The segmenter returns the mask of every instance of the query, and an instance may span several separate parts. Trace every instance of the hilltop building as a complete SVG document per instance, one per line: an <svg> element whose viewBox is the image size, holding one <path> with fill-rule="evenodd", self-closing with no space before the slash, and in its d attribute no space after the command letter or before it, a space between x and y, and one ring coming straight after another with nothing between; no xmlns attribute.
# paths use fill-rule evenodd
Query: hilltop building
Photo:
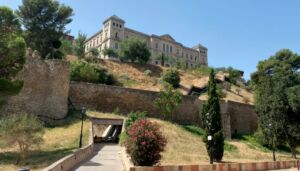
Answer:
<svg viewBox="0 0 300 171"><path fill-rule="evenodd" d="M110 57L102 55L102 50L106 48L112 48L119 52L121 47L121 41L132 37L141 39L145 41L151 53L151 59L149 63L160 65L161 63L161 58L162 54L167 60L165 60L165 66L170 66L174 65L179 62L187 68L203 65L208 66L207 57L207 48L199 44L191 48L187 47L176 41L168 34L163 35L159 36L154 34L150 35L125 27L125 21L115 15L113 15L105 20L103 23L103 28L91 37L87 39L86 44L85 42L86 48L85 50L87 54L91 48L97 48L100 52L99 58L108 59L114 59L114 57Z"/></svg>

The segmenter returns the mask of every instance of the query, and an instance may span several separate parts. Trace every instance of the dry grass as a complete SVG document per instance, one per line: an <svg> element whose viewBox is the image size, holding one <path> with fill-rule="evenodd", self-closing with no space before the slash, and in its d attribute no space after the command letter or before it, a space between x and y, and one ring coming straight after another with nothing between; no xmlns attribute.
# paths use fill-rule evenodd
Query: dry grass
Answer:
<svg viewBox="0 0 300 171"><path fill-rule="evenodd" d="M169 165L176 164L174 165L183 164L181 165L190 164L207 164L209 159L206 150L205 145L202 141L202 137L194 134L185 130L179 125L168 122L155 119L150 119L155 122L156 122L160 125L162 133L167 138L168 142L165 150L162 154L161 165ZM226 143L230 144L237 148L237 150L230 151L230 150L225 151L223 159L224 162L241 162L264 161L272 161L272 152L264 152L258 149L252 148L242 141L226 141ZM276 153L278 160L292 160L291 155L287 153Z"/></svg>
<svg viewBox="0 0 300 171"><path fill-rule="evenodd" d="M0 171L5 171L16 170L21 167L28 167L32 170L41 170L54 162L67 155L71 153L78 148L81 123L80 119L77 115L73 115L68 117L63 121L61 121L62 126L56 126L46 127L45 133L43 137L44 141L40 146L40 147L35 149L27 159L16 165L17 152L17 147L7 148L0 148ZM83 130L83 145L86 145L88 143L88 139L90 124L89 120L85 120Z"/></svg>

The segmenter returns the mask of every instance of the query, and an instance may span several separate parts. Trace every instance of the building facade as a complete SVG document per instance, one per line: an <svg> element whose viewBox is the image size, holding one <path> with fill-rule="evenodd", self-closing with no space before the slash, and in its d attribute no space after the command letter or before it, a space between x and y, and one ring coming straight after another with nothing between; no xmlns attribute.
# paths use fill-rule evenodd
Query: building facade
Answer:
<svg viewBox="0 0 300 171"><path fill-rule="evenodd" d="M113 15L104 21L102 30L101 30L89 38L87 40L85 44L85 52L88 53L93 48L97 48L99 51L99 58L108 59L115 59L114 57L104 56L102 51L107 48L111 48L118 52L120 51L121 47L121 41L125 39L132 38L137 38L145 41L151 53L151 57L149 63L159 65L164 61L164 66L171 66L179 64L187 68L203 65L208 66L207 55L207 48L199 44L194 47L190 48L185 46L180 43L175 41L171 36L167 34L159 36L154 34L150 35L125 27L125 21L117 16Z"/></svg>

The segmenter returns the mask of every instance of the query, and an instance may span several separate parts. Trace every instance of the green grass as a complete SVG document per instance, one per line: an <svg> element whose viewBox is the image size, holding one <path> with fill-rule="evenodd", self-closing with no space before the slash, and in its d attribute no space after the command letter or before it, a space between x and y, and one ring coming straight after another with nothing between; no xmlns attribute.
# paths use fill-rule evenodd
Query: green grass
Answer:
<svg viewBox="0 0 300 171"><path fill-rule="evenodd" d="M191 133L199 136L202 136L206 133L205 132L202 128L192 125L183 125L182 128L187 131Z"/></svg>
<svg viewBox="0 0 300 171"><path fill-rule="evenodd" d="M256 138L252 135L238 135L233 138L241 141L248 145L249 148L262 151L265 152L271 152L269 151L271 150L266 147L262 145L258 142L257 142Z"/></svg>
<svg viewBox="0 0 300 171"><path fill-rule="evenodd" d="M228 142L225 141L224 148L225 151L232 152L238 152L239 151L237 147L233 145L228 143Z"/></svg>

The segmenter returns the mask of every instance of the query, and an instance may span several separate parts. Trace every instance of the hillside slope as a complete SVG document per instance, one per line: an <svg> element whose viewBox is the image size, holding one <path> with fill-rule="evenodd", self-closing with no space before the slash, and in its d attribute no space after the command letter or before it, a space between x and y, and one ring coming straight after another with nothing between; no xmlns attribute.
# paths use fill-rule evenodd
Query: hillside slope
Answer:
<svg viewBox="0 0 300 171"><path fill-rule="evenodd" d="M108 70L112 74L113 74L117 81L117 85L129 88L141 89L144 90L159 91L163 88L161 79L160 78L163 72L169 68L148 64L142 65L126 62L122 62L109 60L97 59L97 63L102 67ZM205 88L208 83L208 76L206 75L196 74L192 72L183 70L179 70L181 81L179 90L185 95L189 93L192 87ZM227 97L222 98L225 100L237 101L236 102L253 104L254 102L252 93L240 87L234 85L230 85L229 89L222 88ZM222 85L229 82L224 81L224 74L218 73L217 77L221 82ZM199 98L203 100L208 99L204 92ZM71 61L75 61L74 56L70 56L69 59Z"/></svg>

